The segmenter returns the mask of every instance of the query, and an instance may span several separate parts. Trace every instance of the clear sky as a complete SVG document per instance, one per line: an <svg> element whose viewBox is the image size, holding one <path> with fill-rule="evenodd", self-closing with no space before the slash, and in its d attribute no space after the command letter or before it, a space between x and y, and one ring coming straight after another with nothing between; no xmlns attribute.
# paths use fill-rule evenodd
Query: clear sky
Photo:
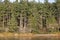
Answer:
<svg viewBox="0 0 60 40"><path fill-rule="evenodd" d="M55 1L53 0L49 0L50 3L51 1L51 3ZM45 1L43 0L39 0L43 3ZM9 1L14 2L16 0L11 0ZM38 3L38 0L34 0L37 1ZM31 1L33 0L28 0Z"/></svg>
<svg viewBox="0 0 60 40"><path fill-rule="evenodd" d="M48 0L50 3L55 2L54 0ZM44 0L40 0L40 2L42 2L43 4ZM36 0L37 1L38 3L38 0Z"/></svg>

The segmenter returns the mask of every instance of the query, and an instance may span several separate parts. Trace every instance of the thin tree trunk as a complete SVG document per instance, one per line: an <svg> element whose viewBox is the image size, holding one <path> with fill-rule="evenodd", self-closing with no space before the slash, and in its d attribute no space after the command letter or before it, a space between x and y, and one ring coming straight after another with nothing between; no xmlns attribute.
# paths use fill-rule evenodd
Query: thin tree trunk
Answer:
<svg viewBox="0 0 60 40"><path fill-rule="evenodd" d="M24 18L24 34L26 32L27 22L27 20L25 16Z"/></svg>
<svg viewBox="0 0 60 40"><path fill-rule="evenodd" d="M42 16L42 24L45 31L46 32L47 32L47 28L46 21L46 17L44 16Z"/></svg>
<svg viewBox="0 0 60 40"><path fill-rule="evenodd" d="M22 34L23 30L23 18L21 13L20 16L20 26L19 30Z"/></svg>
<svg viewBox="0 0 60 40"><path fill-rule="evenodd" d="M4 28L4 14L3 16L3 30Z"/></svg>
<svg viewBox="0 0 60 40"><path fill-rule="evenodd" d="M60 18L58 16L58 31L60 31L59 28L60 30Z"/></svg>
<svg viewBox="0 0 60 40"><path fill-rule="evenodd" d="M5 32L8 32L8 28L7 23L8 25L7 21L8 23L8 18L7 20L8 16L6 15L7 18L6 19L5 21L6 21L5 27L6 25Z"/></svg>

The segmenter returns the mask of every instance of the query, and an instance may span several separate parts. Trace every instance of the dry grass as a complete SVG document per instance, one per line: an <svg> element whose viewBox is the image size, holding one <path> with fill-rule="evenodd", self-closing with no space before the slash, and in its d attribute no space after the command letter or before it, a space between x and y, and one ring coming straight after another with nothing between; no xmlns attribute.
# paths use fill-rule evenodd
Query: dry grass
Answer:
<svg viewBox="0 0 60 40"><path fill-rule="evenodd" d="M22 34L14 33L0 33L0 37L35 37L35 35L39 36L39 35L44 37L44 35L53 36L59 36L60 38L60 34L38 34L26 33Z"/></svg>
<svg viewBox="0 0 60 40"><path fill-rule="evenodd" d="M22 34L14 33L0 33L0 37L33 37L33 34L31 33L26 33Z"/></svg>

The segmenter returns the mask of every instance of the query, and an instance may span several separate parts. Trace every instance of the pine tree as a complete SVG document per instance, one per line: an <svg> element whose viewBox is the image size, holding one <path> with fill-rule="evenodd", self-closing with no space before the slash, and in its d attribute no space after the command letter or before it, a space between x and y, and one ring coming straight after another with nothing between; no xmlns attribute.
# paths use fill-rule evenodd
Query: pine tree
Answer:
<svg viewBox="0 0 60 40"><path fill-rule="evenodd" d="M4 0L4 2L6 5L9 1L10 0Z"/></svg>
<svg viewBox="0 0 60 40"><path fill-rule="evenodd" d="M58 23L58 25L59 27L57 28L60 29L60 13L59 9L60 11L60 0L56 0L56 9L57 7L56 12L56 16L55 14L56 18L56 19ZM60 30L59 30L59 31L60 31Z"/></svg>
<svg viewBox="0 0 60 40"><path fill-rule="evenodd" d="M16 0L16 3L18 3L18 0Z"/></svg>

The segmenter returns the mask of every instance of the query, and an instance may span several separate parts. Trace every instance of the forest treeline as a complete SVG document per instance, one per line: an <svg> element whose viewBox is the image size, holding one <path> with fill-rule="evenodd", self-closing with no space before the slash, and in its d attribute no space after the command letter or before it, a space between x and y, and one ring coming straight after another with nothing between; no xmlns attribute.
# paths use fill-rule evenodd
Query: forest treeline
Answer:
<svg viewBox="0 0 60 40"><path fill-rule="evenodd" d="M10 0L4 0L4 2L1 2L0 0L0 32L11 32L24 33L48 33L59 32L60 30L60 0L55 0L55 2L53 3L49 3L48 0L44 0L46 1L43 3L42 3L38 0L40 2L37 2L34 0L30 2L27 0L20 0L20 2L17 1L19 0L17 0L14 2L12 3L8 1Z"/></svg>

